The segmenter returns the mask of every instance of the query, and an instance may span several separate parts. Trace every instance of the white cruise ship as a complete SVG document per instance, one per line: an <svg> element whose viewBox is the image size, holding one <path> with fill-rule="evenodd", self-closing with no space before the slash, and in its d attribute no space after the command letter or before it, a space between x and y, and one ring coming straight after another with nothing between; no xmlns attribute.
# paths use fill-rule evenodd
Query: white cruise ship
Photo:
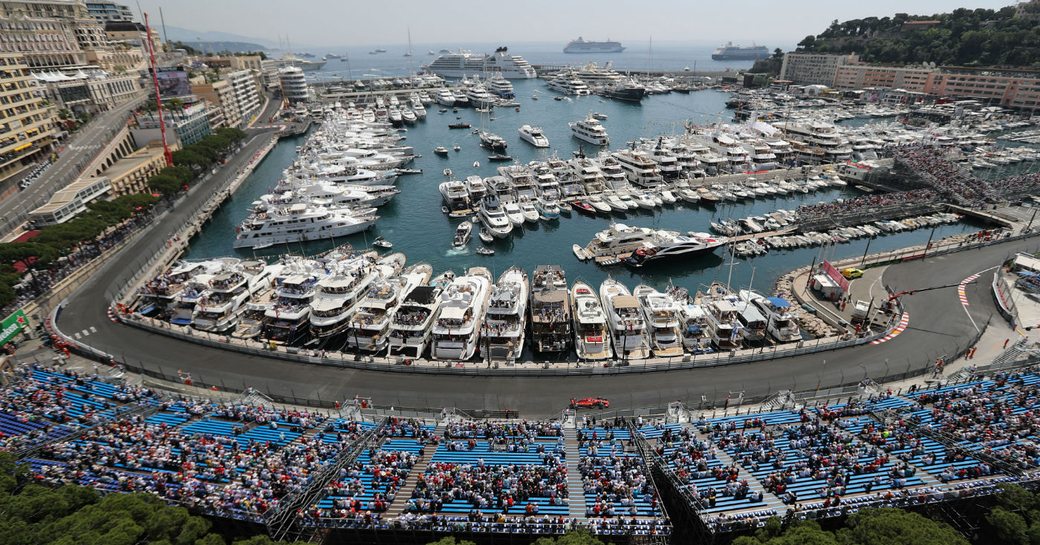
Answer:
<svg viewBox="0 0 1040 545"><path fill-rule="evenodd" d="M431 358L437 360L468 360L476 354L483 320L487 309L492 279L489 271L483 267L473 267L468 270L466 275L458 276L441 294L441 302L439 312L431 331Z"/></svg>
<svg viewBox="0 0 1040 545"><path fill-rule="evenodd" d="M521 268L513 267L501 275L492 291L483 330L482 346L487 348L489 359L513 362L520 358L523 347L526 323L529 286L527 274Z"/></svg>
<svg viewBox="0 0 1040 545"><path fill-rule="evenodd" d="M638 301L623 284L609 277L600 287L600 298L607 314L609 329L615 349L618 358L625 361L645 359L650 356L650 345L645 322Z"/></svg>
<svg viewBox="0 0 1040 545"><path fill-rule="evenodd" d="M259 249L281 244L328 239L356 234L371 227L378 219L374 208L362 209L335 207L313 207L300 203L285 208L256 213L247 218L237 230L234 247Z"/></svg>
<svg viewBox="0 0 1040 545"><path fill-rule="evenodd" d="M600 360L609 359L612 355L610 336L607 326L607 318L599 298L590 286L584 282L579 281L574 284L572 291L573 314L575 325L575 349L580 360Z"/></svg>
<svg viewBox="0 0 1040 545"><path fill-rule="evenodd" d="M588 143L598 146L605 146L609 145L609 137L603 125L595 118L590 115L583 120L569 123L573 136Z"/></svg>
<svg viewBox="0 0 1040 545"><path fill-rule="evenodd" d="M481 55L462 50L443 54L425 67L426 70L442 77L455 78L464 78L468 74L479 74L498 75L507 79L532 79L537 77L536 71L523 57L516 55L509 55L507 47L500 47L491 55Z"/></svg>

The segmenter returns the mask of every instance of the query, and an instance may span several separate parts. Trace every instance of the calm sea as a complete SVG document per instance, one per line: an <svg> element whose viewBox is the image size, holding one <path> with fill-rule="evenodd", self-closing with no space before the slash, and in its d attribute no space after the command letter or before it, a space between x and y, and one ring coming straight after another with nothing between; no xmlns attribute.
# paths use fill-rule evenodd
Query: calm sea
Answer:
<svg viewBox="0 0 1040 545"><path fill-rule="evenodd" d="M699 72L718 72L750 68L753 63L749 61L713 61L710 54L718 46L705 44L688 44L671 42L651 44L647 41L625 42L622 53L592 54L566 54L562 52L565 43L518 43L514 44L466 43L413 44L413 57L404 57L408 45L392 44L323 49L308 51L319 58L329 53L340 55L343 59L330 58L320 71L308 72L308 77L313 81L320 81L406 75L433 61L441 49L453 50L464 49L476 54L494 52L497 47L506 45L511 53L520 55L533 64L571 65L595 62L602 65L608 62L620 71L644 71L648 69L676 71L687 69ZM387 53L371 54L375 49L386 49Z"/></svg>

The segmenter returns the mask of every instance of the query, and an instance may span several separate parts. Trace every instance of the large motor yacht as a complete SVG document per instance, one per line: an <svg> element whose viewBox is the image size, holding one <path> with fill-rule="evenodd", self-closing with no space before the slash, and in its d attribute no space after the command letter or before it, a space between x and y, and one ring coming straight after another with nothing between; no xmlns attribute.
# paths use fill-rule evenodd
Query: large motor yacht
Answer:
<svg viewBox="0 0 1040 545"><path fill-rule="evenodd" d="M535 127L525 124L520 127L518 131L520 138L526 142L537 148L548 148L550 144L548 139L540 127Z"/></svg>
<svg viewBox="0 0 1040 545"><path fill-rule="evenodd" d="M345 336L348 347L370 352L381 352L386 350L389 340L389 330L391 318L402 303L404 296L414 288L429 281L432 275L432 267L426 264L418 264L398 276L404 261L402 253L401 259L387 262L385 257L377 267L380 271L380 276L369 288L349 321L349 325Z"/></svg>
<svg viewBox="0 0 1040 545"><path fill-rule="evenodd" d="M592 288L584 282L578 280L572 290L573 313L575 325L575 349L580 360L602 360L611 358L612 354L610 336L607 325L607 318L598 296Z"/></svg>
<svg viewBox="0 0 1040 545"><path fill-rule="evenodd" d="M638 301L623 284L609 277L600 287L600 298L604 306L608 321L608 326L612 339L617 357L625 361L645 359L650 357L650 344L645 321Z"/></svg>
<svg viewBox="0 0 1040 545"><path fill-rule="evenodd" d="M572 133L574 137L597 146L605 146L609 145L609 137L603 125L595 118L590 115L583 120L569 123Z"/></svg>
<svg viewBox="0 0 1040 545"><path fill-rule="evenodd" d="M541 265L536 268L533 278L530 307L533 351L544 353L558 353L567 350L572 340L572 328L568 287L564 271L558 265Z"/></svg>
<svg viewBox="0 0 1040 545"><path fill-rule="evenodd" d="M662 293L647 285L638 285L633 294L638 300L647 324L650 330L651 349L655 357L671 357L682 356L684 352L683 339L681 335L681 318L679 305L671 295Z"/></svg>
<svg viewBox="0 0 1040 545"><path fill-rule="evenodd" d="M756 292L748 290L740 290L739 295L743 300L753 303L768 318L767 331L774 340L781 343L796 342L802 340L801 330L794 316L790 313L791 303L785 299L778 297L766 297Z"/></svg>
<svg viewBox="0 0 1040 545"><path fill-rule="evenodd" d="M278 269L267 268L262 262L251 261L241 263L212 277L208 282L209 288L202 294L194 309L192 325L195 329L217 333L226 332L236 327L240 316L245 311L247 302L258 292L269 285Z"/></svg>
<svg viewBox="0 0 1040 545"><path fill-rule="evenodd" d="M407 292L402 303L391 319L389 337L389 353L409 358L420 358L425 351L430 337L432 324L440 307L442 291L454 280L454 272L447 271L436 278L428 285L420 285Z"/></svg>
<svg viewBox="0 0 1040 545"><path fill-rule="evenodd" d="M489 195L482 200L478 216L479 219L486 229L496 238L505 238L513 231L513 225L496 195Z"/></svg>
<svg viewBox="0 0 1040 545"><path fill-rule="evenodd" d="M549 88L566 95L583 96L587 96L591 94L589 87L581 80L566 73L563 73L547 82Z"/></svg>
<svg viewBox="0 0 1040 545"><path fill-rule="evenodd" d="M235 248L248 248L259 249L281 244L329 239L351 235L369 229L378 219L375 208L357 209L346 207L312 207L306 204L301 203L282 208L255 213L245 220L239 228L234 243Z"/></svg>
<svg viewBox="0 0 1040 545"><path fill-rule="evenodd" d="M480 337L482 323L487 309L492 279L489 270L483 267L472 267L464 275L456 277L453 281L441 294L441 302L439 311L431 332L431 358L438 360L467 360L473 357L479 348L478 342Z"/></svg>
<svg viewBox="0 0 1040 545"><path fill-rule="evenodd" d="M526 272L514 266L501 275L492 291L486 317L484 322L482 346L486 349L487 355L490 360L513 362L520 358L522 351L526 325L529 286Z"/></svg>

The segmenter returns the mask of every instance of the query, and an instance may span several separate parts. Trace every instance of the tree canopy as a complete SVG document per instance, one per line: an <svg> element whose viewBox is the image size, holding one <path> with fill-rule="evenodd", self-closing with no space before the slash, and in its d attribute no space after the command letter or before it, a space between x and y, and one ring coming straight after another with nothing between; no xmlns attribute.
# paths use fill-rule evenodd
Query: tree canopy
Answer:
<svg viewBox="0 0 1040 545"><path fill-rule="evenodd" d="M816 522L808 521L796 522L785 529L779 518L772 518L752 536L742 536L735 539L732 545L968 545L968 541L948 525L931 520L917 513L889 508L876 509L864 509L850 516L845 527L835 532L823 530Z"/></svg>
<svg viewBox="0 0 1040 545"><path fill-rule="evenodd" d="M894 63L903 64L933 62L940 65L983 66L1040 66L1040 3L1024 3L1019 7L1011 6L998 10L961 8L945 13L925 16L899 13L889 17L870 17L839 22L835 20L827 29L815 36L807 36L798 45L798 50L821 53L858 53L865 62Z"/></svg>

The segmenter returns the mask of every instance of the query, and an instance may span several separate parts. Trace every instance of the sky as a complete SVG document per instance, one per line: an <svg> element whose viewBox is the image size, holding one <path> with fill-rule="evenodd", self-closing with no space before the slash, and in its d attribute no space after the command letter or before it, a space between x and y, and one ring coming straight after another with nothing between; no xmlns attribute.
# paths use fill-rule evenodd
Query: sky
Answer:
<svg viewBox="0 0 1040 545"><path fill-rule="evenodd" d="M833 19L844 20L874 16L889 16L895 13L928 14L949 11L960 7L997 9L1013 4L1015 0L882 0L860 1L836 0L529 0L448 0L441 2L422 0L138 0L127 3L136 11L138 3L158 27L158 8L162 6L165 24L198 31L221 31L276 42L287 35L294 48L392 44L406 44L409 27L414 44L493 42L505 45L528 42L566 42L580 35L591 40L667 41L716 44L728 41L792 46L805 36L823 31Z"/></svg>

